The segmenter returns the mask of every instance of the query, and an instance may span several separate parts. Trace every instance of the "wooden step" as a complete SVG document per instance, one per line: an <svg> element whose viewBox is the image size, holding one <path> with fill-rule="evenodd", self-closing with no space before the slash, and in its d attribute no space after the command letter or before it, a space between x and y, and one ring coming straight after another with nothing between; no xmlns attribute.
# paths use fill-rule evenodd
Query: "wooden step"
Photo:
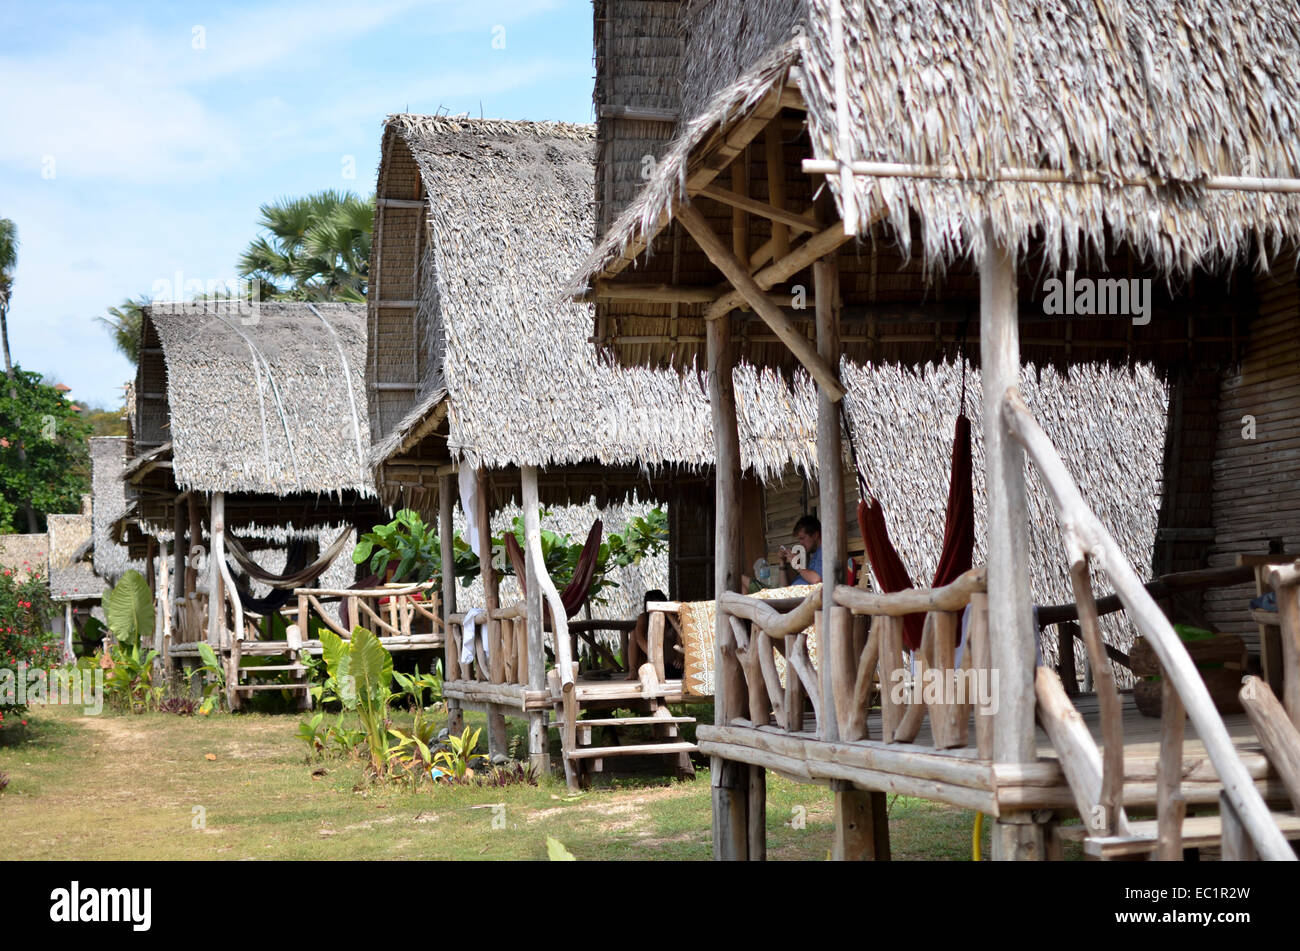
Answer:
<svg viewBox="0 0 1300 951"><path fill-rule="evenodd" d="M567 759L601 759L614 756L674 754L698 752L698 748L695 743L684 742L672 742L605 747L583 747L566 752Z"/></svg>
<svg viewBox="0 0 1300 951"><path fill-rule="evenodd" d="M306 672L307 668L303 665L299 664L289 664L285 665L263 665L244 667L239 668L240 674L255 674L290 671L291 672Z"/></svg>
<svg viewBox="0 0 1300 951"><path fill-rule="evenodd" d="M1156 819L1129 822L1130 836L1088 837L1083 839L1085 854L1100 859L1126 858L1155 851L1158 825ZM1185 849L1220 845L1222 837L1220 816L1191 816L1183 821L1182 844ZM1300 817L1287 813L1272 813L1273 819L1288 840L1300 840ZM1071 832L1077 827L1062 827L1062 833Z"/></svg>
<svg viewBox="0 0 1300 951"><path fill-rule="evenodd" d="M675 717L631 716L621 718L585 719L576 721L577 728L587 727L606 726L619 727L623 726L662 725L696 723L696 717ZM563 727L563 720L556 719L551 721L548 726L553 729Z"/></svg>
<svg viewBox="0 0 1300 951"><path fill-rule="evenodd" d="M240 692L264 691L269 690L308 690L310 685L304 682L299 683L283 684L240 684L234 685L233 689Z"/></svg>
<svg viewBox="0 0 1300 951"><path fill-rule="evenodd" d="M299 650L290 646L287 641L241 641L240 646L240 653L245 656L273 656L295 653Z"/></svg>

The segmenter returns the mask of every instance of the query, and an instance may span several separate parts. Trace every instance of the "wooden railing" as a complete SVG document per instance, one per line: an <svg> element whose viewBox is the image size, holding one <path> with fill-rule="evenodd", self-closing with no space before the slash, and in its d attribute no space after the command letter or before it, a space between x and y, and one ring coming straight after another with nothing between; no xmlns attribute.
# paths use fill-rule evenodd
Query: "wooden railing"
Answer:
<svg viewBox="0 0 1300 951"><path fill-rule="evenodd" d="M735 636L735 658L723 656L723 664L738 664L747 693L748 715L741 725L766 726L772 723L790 733L805 732L805 700L813 709L819 737L850 741L871 739L868 720L874 693L880 692L881 740L888 743L914 743L928 714L935 749L966 746L979 683L990 684L985 569L977 567L945 587L881 594L840 584L834 591L835 610L829 632L822 616L820 590L805 598L765 601L728 591L717 602ZM914 675L908 678L903 651L903 616L919 613L926 615ZM831 665L832 696L824 696L822 666L831 648L826 633L852 649L841 651L852 663ZM976 743L985 758L992 756L992 717L976 715ZM814 631L819 662L809 656L808 630ZM785 683L781 683L776 656L785 658ZM969 605L971 613L962 639L962 616ZM960 667L955 661L961 643Z"/></svg>
<svg viewBox="0 0 1300 951"><path fill-rule="evenodd" d="M1170 622L1125 557L1122 548L1088 506L1058 453L1014 387L1007 388L1001 404L1003 426L1023 447L1049 491L1063 531L1079 622L1093 670L1101 717L1104 748L1099 753L1055 673L1039 667L1035 681L1039 717L1054 744L1081 815L1095 836L1126 836L1128 824L1123 808L1123 710L1098 625L1098 606L1091 587L1090 565L1104 569L1130 620L1151 645L1160 661L1163 685L1162 738L1158 776L1158 825L1167 850L1173 852L1183 809L1177 790L1182 768L1183 709L1192 722L1223 784L1222 806L1224 829L1238 824L1261 858L1295 861L1294 854L1241 761L1205 685Z"/></svg>
<svg viewBox="0 0 1300 951"><path fill-rule="evenodd" d="M360 625L382 638L401 638L409 642L427 642L431 645L441 644L443 623L440 616L438 594L435 581L413 584L393 584L367 589L295 589L298 610L285 612L287 616L294 618L306 639L309 622L303 620L314 617L323 625L344 639L350 639L351 627ZM345 626L327 609L325 605L347 603L350 626Z"/></svg>

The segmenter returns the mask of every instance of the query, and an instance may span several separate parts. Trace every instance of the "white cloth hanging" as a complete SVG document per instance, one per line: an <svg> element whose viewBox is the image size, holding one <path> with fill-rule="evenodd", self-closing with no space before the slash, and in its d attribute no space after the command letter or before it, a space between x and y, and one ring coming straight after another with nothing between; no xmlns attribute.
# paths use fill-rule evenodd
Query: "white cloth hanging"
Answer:
<svg viewBox="0 0 1300 951"><path fill-rule="evenodd" d="M476 656L475 646L476 640L481 639L485 658L489 657L489 644L486 634L487 612L482 608L474 608L465 613L462 627L463 631L462 646L460 657L460 662L463 666L467 667L475 662Z"/></svg>

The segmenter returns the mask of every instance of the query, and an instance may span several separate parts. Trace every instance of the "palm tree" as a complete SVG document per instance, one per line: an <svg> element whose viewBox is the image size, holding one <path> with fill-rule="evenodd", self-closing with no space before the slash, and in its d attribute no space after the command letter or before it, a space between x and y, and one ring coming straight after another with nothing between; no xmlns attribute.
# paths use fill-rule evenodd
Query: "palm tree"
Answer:
<svg viewBox="0 0 1300 951"><path fill-rule="evenodd" d="M9 344L7 325L7 313L17 260L18 242L16 225L11 219L0 219L0 336L3 340L3 346L6 374L9 379L13 380L13 370Z"/></svg>
<svg viewBox="0 0 1300 951"><path fill-rule="evenodd" d="M351 193L328 190L296 199L284 199L260 207L260 225L267 233L254 239L239 260L238 270L242 277L258 279L263 285L263 297L286 299L363 301L366 287L374 213L374 199L363 199Z"/></svg>
<svg viewBox="0 0 1300 951"><path fill-rule="evenodd" d="M135 299L126 298L120 306L107 308L107 317L97 317L96 320L108 328L114 344L125 357L134 365L138 365L141 333L143 321L143 308L149 304L149 300L145 295Z"/></svg>

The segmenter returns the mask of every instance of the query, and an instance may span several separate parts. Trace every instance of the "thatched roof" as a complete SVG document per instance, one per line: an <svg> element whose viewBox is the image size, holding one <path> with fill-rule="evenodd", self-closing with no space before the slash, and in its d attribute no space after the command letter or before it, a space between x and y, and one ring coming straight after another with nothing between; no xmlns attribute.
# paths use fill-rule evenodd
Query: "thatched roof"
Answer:
<svg viewBox="0 0 1300 951"><path fill-rule="evenodd" d="M1208 190L1205 183L1213 176L1300 177L1300 23L1292 3L1275 0L1245 2L1136 0L1118 4L1083 4L1065 0L1016 0L992 4L898 0L771 0L767 3L714 0L704 8L709 24L688 23L692 35L704 35L699 53L685 58L699 73L688 85L717 92L689 116L647 187L613 226L580 275L580 284L621 264L619 257L640 236L654 230L684 192L689 155L705 138L738 119L787 77L806 105L812 158L957 166L967 178L997 179L1004 169L1041 169L1147 183L1145 187L999 182L977 186L946 180L854 176L856 214L864 234L881 215L905 250L913 246L913 217L921 224L915 249L934 270L981 251L986 217L1000 241L1023 250L1034 241L1052 270L1088 262L1122 243L1166 274L1188 275L1300 237L1300 195ZM834 75L837 54L845 59L850 155L839 154ZM738 59L725 53L736 30L764 37L771 45L734 78ZM788 24L784 37L747 29L758 8L775 11L768 20ZM830 9L843 9L844 40L834 43ZM828 177L842 213L846 207L837 177Z"/></svg>
<svg viewBox="0 0 1300 951"><path fill-rule="evenodd" d="M134 567L140 570L142 566L131 562L126 547L114 541L112 535L112 525L126 511L127 501L123 476L126 466L127 438L120 436L93 437L89 441L92 469L93 564L96 574L113 582L129 568Z"/></svg>
<svg viewBox="0 0 1300 951"><path fill-rule="evenodd" d="M558 300L561 282L590 250L593 230L591 201L593 133L591 126L400 115L387 120L378 189L379 203L372 272L380 277L370 296L370 382L374 461L381 467L425 434L445 437L445 457L495 469L516 465L561 466L593 461L608 466L699 467L712 463L713 447L708 405L701 381L650 369L618 369L599 359L589 341L591 306ZM812 461L815 432L810 394L794 394L779 377L746 369L737 374L745 464L765 477ZM416 259L422 264L416 283L398 283ZM425 221L413 214L424 200ZM418 169L418 182L406 176L410 167Z"/></svg>
<svg viewBox="0 0 1300 951"><path fill-rule="evenodd" d="M97 574L89 558L93 547L92 515L88 513L72 514L51 514L47 516L49 544L49 589L53 600L62 601L98 598L106 588L105 580Z"/></svg>
<svg viewBox="0 0 1300 951"><path fill-rule="evenodd" d="M372 497L373 485L366 462L369 428L364 392L365 329L363 305L329 303L265 303L236 312L228 303L154 304L147 308L143 340L158 339L164 361L142 364L135 391L141 410L164 399L175 483L182 490L273 495L356 493ZM148 445L163 441L142 423L136 430Z"/></svg>

